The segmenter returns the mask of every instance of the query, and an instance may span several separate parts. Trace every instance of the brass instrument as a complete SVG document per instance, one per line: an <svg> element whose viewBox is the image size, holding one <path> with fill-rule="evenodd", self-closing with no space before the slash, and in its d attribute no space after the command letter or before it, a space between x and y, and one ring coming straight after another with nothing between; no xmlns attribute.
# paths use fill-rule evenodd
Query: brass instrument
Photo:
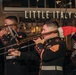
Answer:
<svg viewBox="0 0 76 75"><path fill-rule="evenodd" d="M56 31L52 31L47 33L41 34L37 34L29 37L25 39L21 40L19 44L21 44L28 41L35 39L39 38L37 37L43 38L44 35L47 35L53 33L58 33L58 30L54 30Z"/></svg>
<svg viewBox="0 0 76 75"><path fill-rule="evenodd" d="M13 46L20 45L31 40L36 39L39 37L42 38L44 35L47 35L52 33L58 33L58 30L52 31L44 34L37 34L38 35L30 36L30 37L28 37L28 38L24 39L21 40L21 41L19 41L19 43L16 43L9 46L6 46L6 47L0 48L1 51L2 49L10 48L10 47L13 47ZM22 48L25 48L36 44L35 43L29 45L21 47L21 50ZM9 52L0 53L0 55L5 54ZM18 49L18 48L17 48ZM19 48L20 49L20 48Z"/></svg>
<svg viewBox="0 0 76 75"><path fill-rule="evenodd" d="M9 33L6 29L7 27L12 26L14 25L12 24L10 25L4 26L0 26L0 31L3 30L6 32L4 35L8 35L10 32L9 30Z"/></svg>

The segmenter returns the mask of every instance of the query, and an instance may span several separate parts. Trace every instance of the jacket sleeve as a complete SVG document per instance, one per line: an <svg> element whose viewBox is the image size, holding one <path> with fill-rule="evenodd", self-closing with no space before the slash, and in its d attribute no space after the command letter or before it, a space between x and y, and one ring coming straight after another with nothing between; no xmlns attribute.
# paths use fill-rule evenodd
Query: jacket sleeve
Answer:
<svg viewBox="0 0 76 75"><path fill-rule="evenodd" d="M26 60L39 60L40 58L39 54L34 50L34 51L22 52L21 51L21 55L17 58L20 59L23 60L21 59Z"/></svg>
<svg viewBox="0 0 76 75"><path fill-rule="evenodd" d="M60 58L65 56L66 49L64 45L60 44L59 45L59 49L55 52L50 49L44 49L44 52L42 56L42 60L45 61L50 61L48 60L52 61L50 60L56 60L54 59Z"/></svg>

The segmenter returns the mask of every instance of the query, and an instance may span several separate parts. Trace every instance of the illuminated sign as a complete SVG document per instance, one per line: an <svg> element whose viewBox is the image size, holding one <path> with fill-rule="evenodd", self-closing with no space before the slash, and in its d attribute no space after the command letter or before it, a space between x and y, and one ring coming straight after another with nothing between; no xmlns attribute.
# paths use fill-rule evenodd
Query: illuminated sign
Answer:
<svg viewBox="0 0 76 75"><path fill-rule="evenodd" d="M50 11L25 11L25 18L27 19L31 18L29 19L34 18L35 19L36 18L40 19L39 18L45 19L46 17L47 19L52 18L58 18L65 19L63 18L67 19L76 18L76 13L73 13L69 11L65 12L66 11L52 11L50 14Z"/></svg>
<svg viewBox="0 0 76 75"><path fill-rule="evenodd" d="M34 18L35 20L35 18L42 19L57 18L65 19L63 18L68 19L76 18L76 9L74 8L66 8L68 9L64 8L26 8L14 7L16 8L12 7L6 7L5 6L4 11L3 13L7 13L8 14L13 13L11 14L16 13L17 13L18 16L21 16L19 15L23 16L20 14L24 14L22 15L25 16L26 19L30 19Z"/></svg>

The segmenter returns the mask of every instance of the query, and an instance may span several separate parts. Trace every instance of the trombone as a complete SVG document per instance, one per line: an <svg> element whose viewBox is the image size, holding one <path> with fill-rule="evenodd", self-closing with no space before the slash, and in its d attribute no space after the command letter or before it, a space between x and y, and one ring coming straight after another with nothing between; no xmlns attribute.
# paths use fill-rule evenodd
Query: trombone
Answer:
<svg viewBox="0 0 76 75"><path fill-rule="evenodd" d="M31 37L31 36L25 39L23 39L20 41L18 42L20 43L11 44L13 45L6 46L2 48L0 48L0 50L6 49L17 45L20 45L31 40L36 39L39 37L41 38L45 35L47 35L53 33L58 33L58 30L54 30L56 31L52 31L44 34L39 34ZM32 43L32 44L20 47L21 48L15 48L17 49L21 49L31 46L35 45L35 43ZM0 55L2 55L10 52L6 51L6 52L0 53Z"/></svg>

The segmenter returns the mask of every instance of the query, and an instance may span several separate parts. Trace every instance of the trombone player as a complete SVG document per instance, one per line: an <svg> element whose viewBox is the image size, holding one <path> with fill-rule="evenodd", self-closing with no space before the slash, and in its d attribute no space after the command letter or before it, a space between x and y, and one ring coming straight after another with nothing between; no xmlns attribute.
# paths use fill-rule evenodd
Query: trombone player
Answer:
<svg viewBox="0 0 76 75"><path fill-rule="evenodd" d="M17 41L22 39L25 38L26 38L26 34L23 32L19 32L17 31L18 27L17 28L18 21L16 16L7 16L4 21L4 30L3 28L0 32L1 41L0 44L3 44L4 47L9 46L15 43L19 43ZM8 53L9 54L5 54L4 57L5 58L4 61L4 75L26 75L24 74L28 75L28 69L26 64L28 64L24 61L26 60L20 59L22 60L18 59L18 57L13 56ZM11 47L9 48L5 48L4 52L5 51L9 51L9 49L12 49L13 50L18 47L18 48L22 46L24 46L22 45L24 44ZM26 51L27 53L27 50L22 49L18 49L22 52Z"/></svg>

